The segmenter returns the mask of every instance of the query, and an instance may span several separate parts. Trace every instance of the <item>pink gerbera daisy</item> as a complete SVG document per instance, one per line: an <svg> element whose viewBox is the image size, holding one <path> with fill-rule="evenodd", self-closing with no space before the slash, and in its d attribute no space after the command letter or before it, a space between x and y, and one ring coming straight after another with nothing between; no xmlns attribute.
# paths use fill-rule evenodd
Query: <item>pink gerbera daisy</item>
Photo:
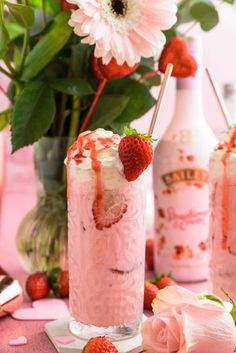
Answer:
<svg viewBox="0 0 236 353"><path fill-rule="evenodd" d="M176 21L176 14L177 8L175 4L175 0L66 0L70 3L78 5L79 9L73 12L69 24L74 28L74 32L78 35L84 37L82 41L91 45L95 45L95 56L103 59L103 64L108 64L113 56L117 61L120 66L126 61L130 67L141 60L141 56L146 58L159 55L165 43L165 37L161 30L166 30L172 26Z"/></svg>

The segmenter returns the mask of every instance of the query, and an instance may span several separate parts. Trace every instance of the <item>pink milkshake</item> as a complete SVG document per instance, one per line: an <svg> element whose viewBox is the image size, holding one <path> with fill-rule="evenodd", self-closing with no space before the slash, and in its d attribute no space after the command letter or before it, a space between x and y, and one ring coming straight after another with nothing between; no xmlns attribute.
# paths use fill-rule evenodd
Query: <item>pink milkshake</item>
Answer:
<svg viewBox="0 0 236 353"><path fill-rule="evenodd" d="M210 176L211 196L210 201L211 205L210 230L210 287L213 292L225 299L221 289L222 287L232 298L236 298L236 127L234 126L227 132L222 141L212 154L210 162Z"/></svg>
<svg viewBox="0 0 236 353"><path fill-rule="evenodd" d="M70 325L71 332L85 339L99 335L106 335L114 340L137 334L143 311L144 252L145 248L145 199L146 193L144 175L132 182L128 182L125 178L118 151L120 136L116 135L109 131L99 129L93 132L86 132L80 135L78 139L68 152L67 166L68 170L68 198L69 220L69 257L70 279L70 311L73 318Z"/></svg>

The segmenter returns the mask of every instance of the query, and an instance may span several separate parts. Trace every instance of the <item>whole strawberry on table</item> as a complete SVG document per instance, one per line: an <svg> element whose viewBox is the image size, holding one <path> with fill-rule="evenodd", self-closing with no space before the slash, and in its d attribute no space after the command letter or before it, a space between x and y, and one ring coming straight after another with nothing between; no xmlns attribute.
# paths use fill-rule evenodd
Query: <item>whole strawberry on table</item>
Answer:
<svg viewBox="0 0 236 353"><path fill-rule="evenodd" d="M108 340L104 337L96 337L91 339L90 339L85 346L82 352L83 353L119 353L115 346Z"/></svg>
<svg viewBox="0 0 236 353"><path fill-rule="evenodd" d="M149 281L145 281L144 286L144 309L148 310L152 310L152 304L153 300L157 297L158 291L168 286L171 286L176 285L176 281L171 277L171 273L167 275L160 275Z"/></svg>
<svg viewBox="0 0 236 353"><path fill-rule="evenodd" d="M39 272L32 274L27 278L25 287L28 295L32 300L42 299L48 296L51 290L52 290L55 296L61 298L65 298L69 297L69 275L68 271L61 270L60 268L56 268L49 272L50 273Z"/></svg>

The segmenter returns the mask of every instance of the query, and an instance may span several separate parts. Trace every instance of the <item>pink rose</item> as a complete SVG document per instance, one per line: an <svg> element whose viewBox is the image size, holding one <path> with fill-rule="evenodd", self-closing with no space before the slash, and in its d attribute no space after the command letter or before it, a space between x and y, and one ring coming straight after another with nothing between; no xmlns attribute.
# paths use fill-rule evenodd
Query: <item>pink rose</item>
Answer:
<svg viewBox="0 0 236 353"><path fill-rule="evenodd" d="M157 298L153 301L153 308L154 316L150 317L143 323L141 331L143 339L143 349L148 353L233 353L236 346L236 328L233 320L230 314L224 307L217 303L209 300L199 300L195 294L179 286L170 286L158 292Z"/></svg>

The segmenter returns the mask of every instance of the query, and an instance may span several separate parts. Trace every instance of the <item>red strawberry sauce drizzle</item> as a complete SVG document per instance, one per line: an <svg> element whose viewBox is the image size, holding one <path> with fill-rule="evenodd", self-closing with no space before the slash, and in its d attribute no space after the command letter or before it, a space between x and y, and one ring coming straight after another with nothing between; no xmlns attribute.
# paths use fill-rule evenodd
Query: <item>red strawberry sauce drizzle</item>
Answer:
<svg viewBox="0 0 236 353"><path fill-rule="evenodd" d="M117 143L117 136L119 135L114 135L110 137L97 137L96 140L92 138L95 132L88 132L79 136L76 142L72 145L68 151L67 158L67 168L72 160L73 160L78 164L82 163L83 159L88 157L83 155L83 150L90 150L91 165L93 170L95 174L96 186L96 199L99 200L99 207L103 208L103 191L104 191L101 172L101 162L98 158L98 155L102 152L108 149L115 143ZM96 148L96 141L98 141L103 147L99 149ZM68 186L68 198L70 194L70 183ZM66 169L69 170L69 168Z"/></svg>
<svg viewBox="0 0 236 353"><path fill-rule="evenodd" d="M225 148L225 152L222 157L222 161L224 168L223 182L222 189L222 221L222 248L225 250L229 249L228 248L228 243L229 221L229 211L228 207L229 199L229 189L228 187L229 185L227 169L227 161L232 150L232 148L236 148L236 127L235 127L232 135L229 141L226 141L219 145L216 149L217 150L224 150Z"/></svg>

